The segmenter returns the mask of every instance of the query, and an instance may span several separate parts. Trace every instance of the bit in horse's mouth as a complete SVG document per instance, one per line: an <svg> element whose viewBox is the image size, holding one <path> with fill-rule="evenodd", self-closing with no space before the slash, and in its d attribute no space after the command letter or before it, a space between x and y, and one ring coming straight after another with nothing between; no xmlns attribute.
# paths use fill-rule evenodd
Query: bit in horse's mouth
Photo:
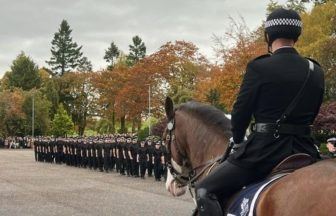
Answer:
<svg viewBox="0 0 336 216"><path fill-rule="evenodd" d="M179 196L183 195L186 191L186 187L184 186L182 186L174 180L169 184L168 191L174 196Z"/></svg>

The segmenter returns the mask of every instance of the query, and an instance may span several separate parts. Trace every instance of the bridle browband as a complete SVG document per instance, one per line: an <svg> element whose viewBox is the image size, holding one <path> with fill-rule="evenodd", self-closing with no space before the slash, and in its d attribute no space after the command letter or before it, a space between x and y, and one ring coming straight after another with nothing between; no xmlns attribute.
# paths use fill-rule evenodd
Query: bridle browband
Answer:
<svg viewBox="0 0 336 216"><path fill-rule="evenodd" d="M190 167L186 167L187 165L191 166L190 160L188 159L187 155L183 154L180 148L176 143L176 138L174 133L175 127L175 118L173 118L167 123L167 128L169 132L169 138L170 138L167 144L167 152L168 154L167 167L169 170L174 179L180 186L180 187L189 186L189 189L193 188L195 183L205 172L207 176L211 171L217 164L221 159L222 157L223 156L219 156L206 162L206 163L199 165L194 168ZM181 169L181 172L177 171L172 164L172 160L173 160L171 153L171 148L173 143L175 143L175 147L179 156L182 157L182 165L177 164L183 168L187 168L188 173L184 173ZM190 191L191 194L193 198L193 195L191 191ZM200 170L200 172L196 171Z"/></svg>

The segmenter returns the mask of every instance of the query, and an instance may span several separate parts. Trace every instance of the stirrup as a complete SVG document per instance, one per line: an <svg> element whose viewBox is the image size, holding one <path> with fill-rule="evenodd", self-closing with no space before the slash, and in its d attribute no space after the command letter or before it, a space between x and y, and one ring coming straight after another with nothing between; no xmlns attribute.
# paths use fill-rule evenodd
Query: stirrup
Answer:
<svg viewBox="0 0 336 216"><path fill-rule="evenodd" d="M194 210L192 210L192 212L191 216L197 216L198 214L198 208L196 206Z"/></svg>
<svg viewBox="0 0 336 216"><path fill-rule="evenodd" d="M201 216L222 216L223 214L222 208L221 207L219 203L215 194L213 194L207 193L207 190L203 188L199 188L201 189L197 189L196 193L197 195L196 199L198 208L198 215Z"/></svg>

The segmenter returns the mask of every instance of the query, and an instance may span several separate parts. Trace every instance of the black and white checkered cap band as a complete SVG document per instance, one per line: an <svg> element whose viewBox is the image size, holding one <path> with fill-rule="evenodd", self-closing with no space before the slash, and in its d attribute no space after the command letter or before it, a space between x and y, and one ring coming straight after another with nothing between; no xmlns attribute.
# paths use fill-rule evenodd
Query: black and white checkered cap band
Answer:
<svg viewBox="0 0 336 216"><path fill-rule="evenodd" d="M291 26L302 27L302 23L301 20L296 19L284 18L277 18L279 19L274 19L266 21L265 24L265 28L276 26Z"/></svg>

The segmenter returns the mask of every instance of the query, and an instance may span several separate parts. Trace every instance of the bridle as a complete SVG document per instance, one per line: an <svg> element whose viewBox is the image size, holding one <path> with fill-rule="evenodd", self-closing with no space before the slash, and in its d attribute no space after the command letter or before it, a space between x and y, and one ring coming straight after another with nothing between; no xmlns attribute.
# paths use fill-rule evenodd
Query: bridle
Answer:
<svg viewBox="0 0 336 216"><path fill-rule="evenodd" d="M169 133L170 138L167 143L167 152L168 158L167 163L167 167L174 179L179 185L180 187L189 186L190 192L192 196L191 188L194 188L195 183L199 180L200 177L204 174L208 175L214 167L218 164L222 157L222 156L217 157L206 162L193 168L191 167L191 163L187 156L181 150L179 146L176 142L175 132L175 118L172 118L167 125L167 129ZM171 150L172 144L174 144L178 155L182 158L182 166L176 163L173 159L171 154ZM182 170L177 172L176 168L172 164L175 163L180 166L181 166Z"/></svg>

